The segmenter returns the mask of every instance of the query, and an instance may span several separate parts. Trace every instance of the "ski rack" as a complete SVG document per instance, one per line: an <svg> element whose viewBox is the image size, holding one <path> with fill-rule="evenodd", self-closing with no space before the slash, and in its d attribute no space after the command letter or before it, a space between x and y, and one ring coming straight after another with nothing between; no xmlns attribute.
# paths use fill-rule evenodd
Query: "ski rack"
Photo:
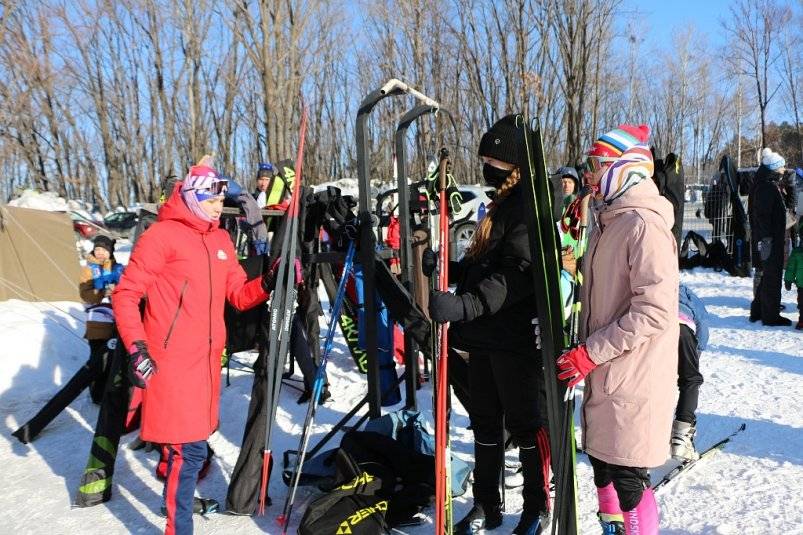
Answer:
<svg viewBox="0 0 803 535"><path fill-rule="evenodd" d="M363 278L365 301L365 339L368 367L367 371L369 418L373 419L381 416L381 403L376 320L375 291L375 265L377 235L374 228L371 206L369 138L366 131L366 125L368 117L378 103L386 97L409 94L431 108L439 109L441 104L394 77L381 87L365 96L359 107L356 120L355 133L357 154L358 188L359 193L358 218L360 225L360 240L359 259L363 269Z"/></svg>
<svg viewBox="0 0 803 535"><path fill-rule="evenodd" d="M415 295L416 285L415 279L410 276L413 270L413 265L411 231L411 220L409 208L410 198L410 187L407 180L406 153L406 133L413 122L427 114L445 114L449 119L456 133L457 129L452 115L445 109L424 103L417 106L405 113L401 118L396 129L395 142L399 219L401 230L400 258L401 270L400 281L411 295ZM405 332L404 336L405 350L406 404L405 408L412 410L417 409L416 393L419 377L417 346L411 335Z"/></svg>

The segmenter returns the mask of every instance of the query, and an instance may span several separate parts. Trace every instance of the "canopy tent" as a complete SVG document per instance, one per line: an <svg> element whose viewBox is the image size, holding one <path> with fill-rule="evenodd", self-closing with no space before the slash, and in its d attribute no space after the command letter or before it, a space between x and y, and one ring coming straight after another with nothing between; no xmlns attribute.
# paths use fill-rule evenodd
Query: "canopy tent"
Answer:
<svg viewBox="0 0 803 535"><path fill-rule="evenodd" d="M78 287L80 268L72 222L66 213L62 213L2 205L0 209L0 300L17 299L28 301L79 301Z"/></svg>

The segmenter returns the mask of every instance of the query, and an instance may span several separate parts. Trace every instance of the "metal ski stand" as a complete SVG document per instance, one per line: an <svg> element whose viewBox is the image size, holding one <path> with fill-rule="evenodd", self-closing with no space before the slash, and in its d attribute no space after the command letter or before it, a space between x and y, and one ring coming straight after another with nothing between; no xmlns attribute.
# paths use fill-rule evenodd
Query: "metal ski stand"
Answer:
<svg viewBox="0 0 803 535"><path fill-rule="evenodd" d="M374 229L371 205L370 172L370 153L369 140L366 129L368 117L377 103L386 97L407 94L412 96L431 107L440 108L437 102L397 79L391 79L380 88L366 95L360 105L357 116L355 130L357 157L359 197L358 217L361 227L359 259L362 266L364 276L365 312L365 339L368 362L368 391L369 417L373 419L381 416L381 406L376 318L375 291L375 262L377 236Z"/></svg>
<svg viewBox="0 0 803 535"><path fill-rule="evenodd" d="M302 177L303 155L307 121L306 107L302 112L299 145L295 168L296 178L294 184L292 200L288 209L284 235L282 237L281 258L279 262L276 278L276 285L270 300L270 330L266 371L268 375L266 402L269 409L266 416L266 426L259 497L258 514L264 514L267 487L272 459L271 438L277 410L282 374L289 349L290 328L296 296L295 262L297 255L299 196Z"/></svg>
<svg viewBox="0 0 803 535"><path fill-rule="evenodd" d="M331 310L331 315L320 364L317 369L304 423L290 489L284 504L283 511L277 520L283 529L281 533L286 534L303 466L318 402L324 387L326 365L333 345L335 332L337 327L337 317L341 311L348 281L352 267L355 251L355 242L351 241L349 245L341 279L338 288L336 298Z"/></svg>
<svg viewBox="0 0 803 535"><path fill-rule="evenodd" d="M427 114L446 114L456 131L456 127L453 118L447 110L434 106L423 104L415 107L403 115L398 124L395 135L395 143L399 215L401 243L400 248L401 282L411 295L415 295L416 289L416 279L411 275L414 269L413 265L411 233L412 229L410 209L410 188L407 177L406 154L406 135L411 124L421 117ZM412 410L417 409L416 392L419 382L418 347L411 335L405 332L404 336L405 358L406 404L405 408Z"/></svg>

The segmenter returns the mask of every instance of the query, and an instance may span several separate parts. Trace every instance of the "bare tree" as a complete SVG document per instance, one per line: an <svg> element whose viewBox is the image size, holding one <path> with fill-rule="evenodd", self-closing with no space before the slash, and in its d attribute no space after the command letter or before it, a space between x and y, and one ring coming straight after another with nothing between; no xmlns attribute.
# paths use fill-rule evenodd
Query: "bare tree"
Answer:
<svg viewBox="0 0 803 535"><path fill-rule="evenodd" d="M777 40L791 13L788 7L779 5L773 0L739 0L730 7L730 18L722 20L721 26L730 40L729 57L734 73L746 76L754 82L756 102L759 110L760 130L760 139L763 147L766 136L766 117L769 104L776 94L781 84L770 81L771 69L778 59Z"/></svg>

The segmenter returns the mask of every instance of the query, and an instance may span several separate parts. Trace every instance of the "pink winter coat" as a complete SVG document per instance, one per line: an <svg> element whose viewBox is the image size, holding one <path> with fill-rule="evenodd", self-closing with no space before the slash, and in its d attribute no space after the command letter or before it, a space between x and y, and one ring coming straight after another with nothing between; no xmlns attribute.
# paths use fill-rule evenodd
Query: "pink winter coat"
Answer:
<svg viewBox="0 0 803 535"><path fill-rule="evenodd" d="M597 225L590 236L588 249L584 257L583 315L581 327L590 358L598 365L585 379L582 418L584 446L589 455L608 463L636 467L654 467L663 464L669 456L669 445L676 395L679 326L678 321L678 286L679 282L677 246L671 232L674 218L671 204L659 194L652 181L646 180L629 189L625 194L597 211Z"/></svg>

